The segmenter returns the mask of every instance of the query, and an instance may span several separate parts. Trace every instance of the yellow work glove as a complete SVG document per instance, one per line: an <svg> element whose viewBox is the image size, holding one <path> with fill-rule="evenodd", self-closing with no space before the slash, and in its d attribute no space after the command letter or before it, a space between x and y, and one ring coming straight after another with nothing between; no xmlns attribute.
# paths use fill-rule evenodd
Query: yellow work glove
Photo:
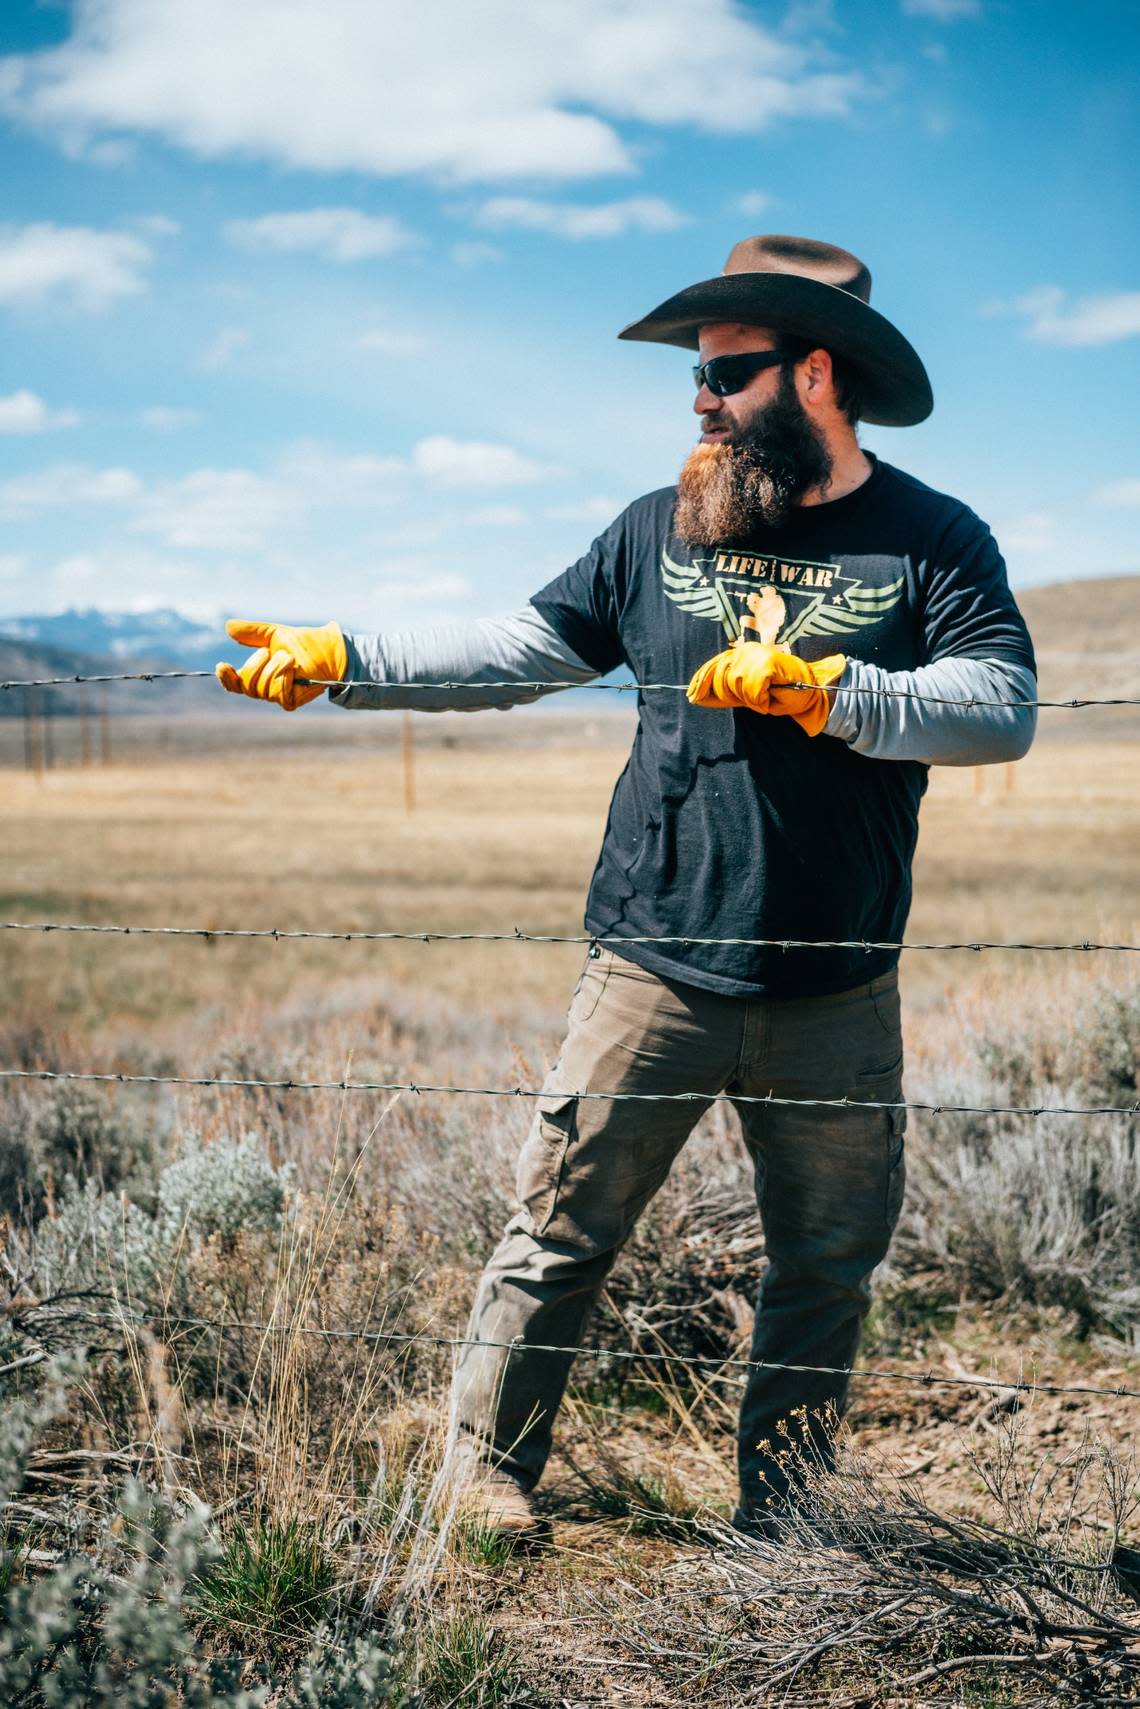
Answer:
<svg viewBox="0 0 1140 1709"><path fill-rule="evenodd" d="M272 701L289 712L317 698L325 690L318 686L299 686L296 677L311 678L336 683L345 677L347 669L347 649L341 629L335 622L313 629L247 620L232 620L226 623L227 633L240 644L258 649L239 671L226 662L214 667L218 681L229 692Z"/></svg>
<svg viewBox="0 0 1140 1709"><path fill-rule="evenodd" d="M801 659L783 647L741 639L705 663L691 678L686 696L693 705L726 708L745 708L772 715L792 717L809 736L816 736L824 730L831 706L826 690L838 681L847 665L845 655L835 654L813 663Z"/></svg>

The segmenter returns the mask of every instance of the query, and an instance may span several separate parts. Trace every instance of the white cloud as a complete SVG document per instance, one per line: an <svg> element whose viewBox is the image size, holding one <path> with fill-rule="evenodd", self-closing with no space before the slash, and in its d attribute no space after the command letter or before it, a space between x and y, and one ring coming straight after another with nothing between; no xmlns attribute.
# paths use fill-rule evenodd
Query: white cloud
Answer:
<svg viewBox="0 0 1140 1709"><path fill-rule="evenodd" d="M143 493L143 483L131 470L120 467L93 469L84 465L62 464L0 482L0 514L17 515L33 515L53 508L128 503L136 499Z"/></svg>
<svg viewBox="0 0 1140 1709"><path fill-rule="evenodd" d="M85 144L82 138L77 138L73 147L67 148L67 152L104 168L117 168L133 164L137 158L137 145L132 141L121 138L112 138L102 141Z"/></svg>
<svg viewBox="0 0 1140 1709"><path fill-rule="evenodd" d="M902 0L902 9L905 14L931 19L940 23L948 23L961 19L979 17L982 13L981 0Z"/></svg>
<svg viewBox="0 0 1140 1709"><path fill-rule="evenodd" d="M1091 501L1096 505L1115 508L1133 508L1140 507L1140 477L1130 477L1098 488L1091 496Z"/></svg>
<svg viewBox="0 0 1140 1709"><path fill-rule="evenodd" d="M192 408L165 406L154 406L140 410L138 419L143 426L162 433L170 433L195 424L202 419L202 412Z"/></svg>
<svg viewBox="0 0 1140 1709"><path fill-rule="evenodd" d="M0 433L17 434L33 434L75 426L80 420L79 413L73 409L51 410L42 398L28 390L23 389L6 396L0 396Z"/></svg>
<svg viewBox="0 0 1140 1709"><path fill-rule="evenodd" d="M262 545L276 530L295 519L304 506L303 497L281 482L248 470L201 468L179 479L159 483L144 497L131 527L137 531L157 534L168 544L177 548L220 549L247 549Z"/></svg>
<svg viewBox="0 0 1140 1709"><path fill-rule="evenodd" d="M406 492L410 478L444 489L519 487L562 476L566 471L525 456L510 445L433 436L419 440L406 455L340 454L306 441L287 448L266 474L245 468L202 468L147 486L132 470L121 467L100 469L81 464L58 464L0 483L0 513L29 516L51 509L98 504L123 504L131 507L131 529L158 534L170 545L187 548L239 548L262 543L278 529L315 510L352 504L388 508Z"/></svg>
<svg viewBox="0 0 1140 1709"><path fill-rule="evenodd" d="M478 212L478 223L490 230L519 229L544 232L572 239L617 237L631 230L655 233L675 230L688 223L687 218L664 199L657 197L635 197L593 206L560 204L523 197L497 197L485 202Z"/></svg>
<svg viewBox="0 0 1140 1709"><path fill-rule="evenodd" d="M20 582L27 572L28 561L25 555L6 553L0 555L0 584L7 582ZM0 616L0 630L5 629L4 619Z"/></svg>
<svg viewBox="0 0 1140 1709"><path fill-rule="evenodd" d="M402 356L416 354L426 348L428 340L421 334L380 328L375 328L365 332L355 339L352 347L358 350L389 355Z"/></svg>
<svg viewBox="0 0 1140 1709"><path fill-rule="evenodd" d="M388 255L415 245L420 241L401 222L388 216L367 215L351 207L337 206L266 215L256 218L227 221L222 230L228 242L251 253L311 253L342 264Z"/></svg>
<svg viewBox="0 0 1140 1709"><path fill-rule="evenodd" d="M454 244L451 251L453 260L462 267L471 267L485 263L498 261L503 258L502 251L494 245L478 241L462 241Z"/></svg>
<svg viewBox="0 0 1140 1709"><path fill-rule="evenodd" d="M35 611L58 611L77 606L112 606L118 612L146 612L173 605L185 617L220 627L217 614L220 605L228 603L230 591L243 575L233 563L204 570L200 562L156 553L144 547L116 544L62 556L46 566L37 577Z"/></svg>
<svg viewBox="0 0 1140 1709"><path fill-rule="evenodd" d="M148 235L158 237L179 235L182 229L180 223L167 215L159 214L133 216L132 222L137 229Z"/></svg>
<svg viewBox="0 0 1140 1709"><path fill-rule="evenodd" d="M528 484L560 475L562 471L553 466L540 464L506 445L475 441L460 441L442 435L422 439L412 448L411 463L413 471L444 487L488 486L501 487Z"/></svg>
<svg viewBox="0 0 1140 1709"><path fill-rule="evenodd" d="M767 212L774 204L776 199L767 191L752 191L741 194L734 199L732 206L735 211L750 217L757 216Z"/></svg>
<svg viewBox="0 0 1140 1709"><path fill-rule="evenodd" d="M250 344L250 335L246 329L234 327L221 329L208 344L201 355L200 364L201 368L208 372L219 372L229 367L234 357Z"/></svg>
<svg viewBox="0 0 1140 1709"><path fill-rule="evenodd" d="M14 303L37 303L55 293L84 309L99 312L120 297L138 294L147 289L143 271L152 258L151 248L138 237L126 233L41 222L20 227L0 226L0 301Z"/></svg>
<svg viewBox="0 0 1140 1709"><path fill-rule="evenodd" d="M1140 334L1140 291L1126 291L1087 296L1068 302L1066 293L1058 287L1047 285L1036 288L1010 303L987 304L986 313L1016 312L1028 320L1027 336L1034 341L1062 347L1085 347L1114 342Z"/></svg>
<svg viewBox="0 0 1140 1709"><path fill-rule="evenodd" d="M834 0L793 0L783 18L782 29L784 33L835 32L842 33L842 28L835 15Z"/></svg>
<svg viewBox="0 0 1140 1709"><path fill-rule="evenodd" d="M836 69L812 42L779 34L734 0L704 0L697 21L690 0L587 0L525 7L516 0L483 0L471 6L436 0L400 8L351 0L283 4L283 0L165 0L160 8L138 0L74 0L72 36L60 46L8 57L1 101L8 113L74 147L129 133L155 135L204 157L257 157L293 168L387 176L422 172L454 184L544 178L565 181L633 170L636 157L617 125L691 126L720 135L754 134L777 121L845 117L866 89L860 74Z"/></svg>

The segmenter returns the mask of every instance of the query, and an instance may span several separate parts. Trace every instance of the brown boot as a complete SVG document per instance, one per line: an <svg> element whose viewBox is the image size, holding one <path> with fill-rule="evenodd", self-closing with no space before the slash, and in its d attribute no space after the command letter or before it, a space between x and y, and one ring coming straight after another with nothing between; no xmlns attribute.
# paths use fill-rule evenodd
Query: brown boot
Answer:
<svg viewBox="0 0 1140 1709"><path fill-rule="evenodd" d="M491 1466L480 1456L474 1444L460 1440L453 1450L452 1467L456 1483L463 1491L461 1512L468 1521L522 1548L540 1548L551 1542L551 1533L548 1521L536 1512L527 1493L517 1481L506 1473Z"/></svg>

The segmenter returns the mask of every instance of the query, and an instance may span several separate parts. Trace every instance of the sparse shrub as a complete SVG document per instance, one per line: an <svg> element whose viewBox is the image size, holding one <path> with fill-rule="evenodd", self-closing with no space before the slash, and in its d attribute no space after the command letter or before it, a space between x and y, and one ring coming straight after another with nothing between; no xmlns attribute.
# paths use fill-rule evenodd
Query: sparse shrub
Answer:
<svg viewBox="0 0 1140 1709"><path fill-rule="evenodd" d="M374 1635L364 1632L342 1634L335 1628L321 1628L314 1635L309 1658L300 1668L290 1696L290 1709L364 1709L392 1702L398 1697L397 1672L390 1650Z"/></svg>
<svg viewBox="0 0 1140 1709"><path fill-rule="evenodd" d="M1090 1098L1118 1104L1135 1100L1140 1083L1140 985L1126 990L1107 988L1099 993L1093 1008L1093 1025L1085 1035L1084 1083Z"/></svg>
<svg viewBox="0 0 1140 1709"><path fill-rule="evenodd" d="M1059 1306L1073 1313L1079 1334L1102 1329L1128 1340L1140 1325L1140 1178L1137 1130L1126 1117L998 1116L924 1114L913 1119L908 1145L908 1193L893 1255L895 1270L937 1269L970 1297L987 1299L1009 1294L1037 1305ZM1018 1020L999 1029L990 1021L966 1041L975 1062L946 1061L910 1090L925 1101L985 1105L1022 1104L1030 1108L1127 1103L1135 1099L1140 1017L1140 988L1101 984L1075 1003L1070 992L1025 1008Z"/></svg>
<svg viewBox="0 0 1140 1709"><path fill-rule="evenodd" d="M34 1236L31 1252L34 1279L44 1294L51 1294L79 1287L90 1287L143 1302L153 1298L166 1269L169 1248L160 1235L151 1216L121 1195L102 1192L92 1179L81 1185L72 1179L64 1188L54 1216L44 1218Z"/></svg>
<svg viewBox="0 0 1140 1709"><path fill-rule="evenodd" d="M159 1174L154 1215L119 1193L102 1192L94 1179L67 1181L54 1215L43 1220L31 1240L30 1257L36 1280L45 1293L83 1283L125 1296L145 1307L170 1294L176 1257L212 1237L231 1245L243 1234L277 1231L291 1185L290 1168L275 1169L249 1136L239 1142L220 1141L207 1147L192 1139L180 1156Z"/></svg>
<svg viewBox="0 0 1140 1709"><path fill-rule="evenodd" d="M255 1138L249 1135L238 1141L223 1140L204 1146L196 1138L184 1143L178 1156L159 1176L157 1222L161 1237L172 1243L184 1237L191 1245L212 1235L228 1243L240 1233L276 1231L280 1226L284 1207L293 1182L291 1167L274 1168Z"/></svg>
<svg viewBox="0 0 1140 1709"><path fill-rule="evenodd" d="M144 1204L153 1192L151 1145L142 1130L121 1107L113 1112L107 1101L84 1087L65 1084L46 1088L32 1097L25 1094L4 1098L0 1120L0 1208L32 1224L45 1214L69 1183L88 1184L110 1193L128 1185L133 1199Z"/></svg>
<svg viewBox="0 0 1140 1709"><path fill-rule="evenodd" d="M1083 990L1066 986L1033 993L1013 1011L1003 1007L998 1018L987 1012L964 1031L967 1048L995 1087L1002 1088L1006 1102L1032 1104L1043 1086L1060 1086L1078 1092L1077 1102L1124 1104L1136 1100L1140 1074L1140 984L1119 984L1104 979Z"/></svg>
<svg viewBox="0 0 1140 1709"><path fill-rule="evenodd" d="M128 1482L115 1508L96 1521L88 1548L62 1550L53 1566L30 1568L17 1542L0 1551L0 1699L7 1709L141 1709L256 1709L270 1701L279 1709L369 1709L397 1700L397 1666L382 1633L344 1622L313 1628L310 1606L328 1599L332 1570L323 1554L312 1552L300 1526L269 1538L243 1582L248 1614L286 1621L293 1636L312 1635L299 1667L264 1683L244 1684L252 1649L246 1624L221 1656L203 1647L197 1629L203 1587L238 1564L233 1545L217 1546L205 1507L192 1503L178 1508L137 1481ZM0 1509L20 1490L33 1440L63 1403L62 1367L54 1368L44 1395L0 1410ZM312 1602L298 1601L300 1585L307 1585Z"/></svg>

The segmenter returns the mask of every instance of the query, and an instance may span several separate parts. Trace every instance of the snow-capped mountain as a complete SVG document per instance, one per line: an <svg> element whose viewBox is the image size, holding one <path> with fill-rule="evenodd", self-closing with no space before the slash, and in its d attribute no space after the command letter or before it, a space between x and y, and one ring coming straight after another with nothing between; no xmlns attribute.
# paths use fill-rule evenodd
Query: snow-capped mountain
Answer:
<svg viewBox="0 0 1140 1709"><path fill-rule="evenodd" d="M239 651L228 641L221 625L214 627L191 620L172 608L138 612L119 612L88 608L47 615L0 616L0 635L22 642L89 654L112 660L169 660L173 666L191 669L210 669L219 658L231 657Z"/></svg>

